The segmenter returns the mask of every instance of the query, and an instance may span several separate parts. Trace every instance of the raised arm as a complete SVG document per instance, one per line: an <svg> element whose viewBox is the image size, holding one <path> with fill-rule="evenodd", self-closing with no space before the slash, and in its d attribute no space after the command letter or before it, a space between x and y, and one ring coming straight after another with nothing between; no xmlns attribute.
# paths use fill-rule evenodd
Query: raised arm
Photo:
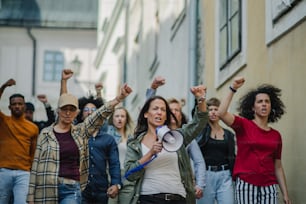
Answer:
<svg viewBox="0 0 306 204"><path fill-rule="evenodd" d="M10 86L16 85L16 81L13 79L9 79L8 81L3 84L0 88L0 98L1 98L3 93L5 89L6 88Z"/></svg>
<svg viewBox="0 0 306 204"><path fill-rule="evenodd" d="M131 87L126 84L124 84L120 89L120 91L118 95L112 100L110 101L110 105L114 107L123 101L132 91Z"/></svg>
<svg viewBox="0 0 306 204"><path fill-rule="evenodd" d="M233 97L236 92L244 83L245 79L242 77L236 77L233 82L231 86L230 85L227 95L222 99L217 113L220 118L225 124L229 126L233 124L234 120L234 116L233 114L228 112L228 109L232 100Z"/></svg>
<svg viewBox="0 0 306 204"><path fill-rule="evenodd" d="M146 94L146 99L148 99L156 95L156 91L159 87L164 85L166 82L165 78L162 77L162 76L159 76L155 77L152 83L150 88L147 89Z"/></svg>
<svg viewBox="0 0 306 204"><path fill-rule="evenodd" d="M201 112L205 112L207 111L206 104L205 99L206 101L206 92L207 88L203 85L198 85L200 86L195 86L190 89L192 93L195 97L197 99L198 105L198 110Z"/></svg>
<svg viewBox="0 0 306 204"><path fill-rule="evenodd" d="M68 93L67 84L67 80L71 78L73 74L73 71L70 69L63 69L62 71L61 86L60 91L60 95L62 95L64 93Z"/></svg>
<svg viewBox="0 0 306 204"><path fill-rule="evenodd" d="M45 108L48 120L47 119L46 125L51 125L55 120L55 114L51 106L48 102L47 96L44 94L40 94L38 95L37 96L38 100L43 103Z"/></svg>
<svg viewBox="0 0 306 204"><path fill-rule="evenodd" d="M102 98L102 92L103 86L102 82L99 82L95 84L96 97L99 98L103 99Z"/></svg>

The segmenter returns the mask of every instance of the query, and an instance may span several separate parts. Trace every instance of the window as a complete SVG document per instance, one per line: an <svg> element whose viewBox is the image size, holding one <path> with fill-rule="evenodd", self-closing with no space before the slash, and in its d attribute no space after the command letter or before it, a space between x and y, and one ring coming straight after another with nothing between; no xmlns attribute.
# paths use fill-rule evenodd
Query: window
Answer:
<svg viewBox="0 0 306 204"><path fill-rule="evenodd" d="M235 0L217 0L216 3L216 21L217 23L215 32L216 32L215 44L216 50L215 57L216 82L215 86L217 87L221 85L236 72L241 68L246 65L246 43L247 31L246 27L247 17L246 15L247 1Z"/></svg>
<svg viewBox="0 0 306 204"><path fill-rule="evenodd" d="M174 21L171 27L171 40L170 38L171 42L174 38L186 16L187 8L187 1L185 0L172 0L169 2L172 6L174 19Z"/></svg>
<svg viewBox="0 0 306 204"><path fill-rule="evenodd" d="M61 71L63 70L64 64L64 58L63 53L56 51L45 51L44 56L44 70L43 77L44 81L52 82L55 81L60 81L61 77Z"/></svg>
<svg viewBox="0 0 306 204"><path fill-rule="evenodd" d="M219 47L220 51L219 53L220 65L220 69L224 68L226 64L234 58L236 54L240 52L241 48L241 42L240 35L241 31L240 16L240 0L221 0L220 2L219 29L220 43Z"/></svg>
<svg viewBox="0 0 306 204"><path fill-rule="evenodd" d="M266 0L266 44L270 44L274 41L278 39L286 33L295 26L305 19L306 15L306 1L300 0Z"/></svg>

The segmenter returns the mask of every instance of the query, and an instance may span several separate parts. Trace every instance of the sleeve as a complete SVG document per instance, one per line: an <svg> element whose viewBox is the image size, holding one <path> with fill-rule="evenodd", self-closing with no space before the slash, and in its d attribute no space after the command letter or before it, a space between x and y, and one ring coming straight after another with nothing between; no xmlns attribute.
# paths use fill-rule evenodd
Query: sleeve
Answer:
<svg viewBox="0 0 306 204"><path fill-rule="evenodd" d="M156 90L151 88L148 88L146 91L146 100L147 100L152 97L156 95Z"/></svg>
<svg viewBox="0 0 306 204"><path fill-rule="evenodd" d="M205 183L206 165L200 149L196 141L195 140L191 140L193 141L187 146L187 150L190 157L193 162L193 167L196 181L196 185L201 188L204 189L206 185Z"/></svg>
<svg viewBox="0 0 306 204"><path fill-rule="evenodd" d="M279 137L278 142L276 153L276 159L277 159L281 160L282 152L282 139L280 133L278 133Z"/></svg>
<svg viewBox="0 0 306 204"><path fill-rule="evenodd" d="M136 150L137 149L133 149L132 146L136 147L136 144L131 144L128 142L126 155L125 162L125 174L131 170L141 166L139 162L138 161L141 157L140 149L138 153ZM126 177L127 180L132 181L140 179L144 174L144 169L142 168L135 172L128 175L130 176Z"/></svg>
<svg viewBox="0 0 306 204"><path fill-rule="evenodd" d="M110 158L108 162L109 164L109 172L111 179L111 185L118 184L122 185L121 180L121 173L120 166L118 149L117 144L114 139L113 139L111 135L109 135L110 139L109 138L110 143L110 147L109 152Z"/></svg>
<svg viewBox="0 0 306 204"><path fill-rule="evenodd" d="M39 160L41 149L41 139L42 135L39 135L37 139L37 143L34 156L34 160L33 160L31 169L30 174L29 187L27 199L28 202L33 201L34 201L35 188L36 184L37 167L38 167Z"/></svg>
<svg viewBox="0 0 306 204"><path fill-rule="evenodd" d="M33 135L31 139L30 154L32 161L30 162L33 162L34 155L36 150L38 136L39 134L39 130L37 126L35 124L33 128L34 128L34 130Z"/></svg>
<svg viewBox="0 0 306 204"><path fill-rule="evenodd" d="M112 108L108 102L87 117L83 122L77 125L84 129L84 134L81 135L84 137L90 137L96 130L100 129L103 124L107 119L108 116L113 112L114 108L113 106Z"/></svg>
<svg viewBox="0 0 306 204"><path fill-rule="evenodd" d="M196 109L194 117L192 119L189 123L183 125L182 128L176 129L181 132L184 138L184 143L186 147L194 138L196 138L207 124L208 120L208 112L199 112Z"/></svg>
<svg viewBox="0 0 306 204"><path fill-rule="evenodd" d="M47 120L48 119L46 123L45 127L50 126L54 121L55 123L55 115L54 111L50 105L49 104L45 104L45 108L47 116Z"/></svg>
<svg viewBox="0 0 306 204"><path fill-rule="evenodd" d="M238 135L238 137L242 135L244 135L245 131L244 128L245 130L245 120L248 120L239 116L235 115L233 124L230 126L235 132L236 138Z"/></svg>

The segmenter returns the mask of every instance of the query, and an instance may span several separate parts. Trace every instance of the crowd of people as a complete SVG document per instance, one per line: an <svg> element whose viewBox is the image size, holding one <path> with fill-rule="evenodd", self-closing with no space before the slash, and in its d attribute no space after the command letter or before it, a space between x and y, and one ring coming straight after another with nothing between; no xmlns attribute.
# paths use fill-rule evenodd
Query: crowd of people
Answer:
<svg viewBox="0 0 306 204"><path fill-rule="evenodd" d="M281 134L268 124L278 121L285 112L285 106L281 100L281 89L269 84L264 84L251 90L239 99L238 115L228 112L233 96L245 82L244 77L235 77L227 93L220 101L216 96L206 100L207 88L203 85L192 86L190 90L196 100L190 120L182 111L183 105L180 100L172 97L166 98L156 94L158 88L166 84L165 78L156 76L146 93L146 99L135 121L121 102L133 91L129 85L123 84L114 100L104 101L101 92L103 88L102 82L95 85L96 93L86 97L78 98L68 92L67 82L73 75L73 71L65 68L62 73L57 109L53 110L45 95L37 95L38 100L44 104L48 121L34 121L33 116L36 109L32 103L26 101L22 94L16 93L10 96L9 101L10 117L0 111L0 204L7 204L122 204L241 204L266 203L277 204L279 200L277 185L279 186L284 204L291 204L288 192L285 175L281 160L282 148ZM10 79L0 87L0 99L5 89L16 84L15 79ZM173 152L165 146L178 138L183 141ZM162 128L166 128L170 141L164 136L160 137L158 130ZM222 127L221 121L231 129Z"/></svg>

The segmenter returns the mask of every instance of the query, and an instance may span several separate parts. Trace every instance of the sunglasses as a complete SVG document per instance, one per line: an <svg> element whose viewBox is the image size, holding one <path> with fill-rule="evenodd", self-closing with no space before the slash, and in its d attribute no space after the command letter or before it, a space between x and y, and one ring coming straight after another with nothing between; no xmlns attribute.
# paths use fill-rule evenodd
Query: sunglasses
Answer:
<svg viewBox="0 0 306 204"><path fill-rule="evenodd" d="M89 111L93 112L97 110L98 109L94 107L90 108L86 107L83 109L83 112L89 112Z"/></svg>

